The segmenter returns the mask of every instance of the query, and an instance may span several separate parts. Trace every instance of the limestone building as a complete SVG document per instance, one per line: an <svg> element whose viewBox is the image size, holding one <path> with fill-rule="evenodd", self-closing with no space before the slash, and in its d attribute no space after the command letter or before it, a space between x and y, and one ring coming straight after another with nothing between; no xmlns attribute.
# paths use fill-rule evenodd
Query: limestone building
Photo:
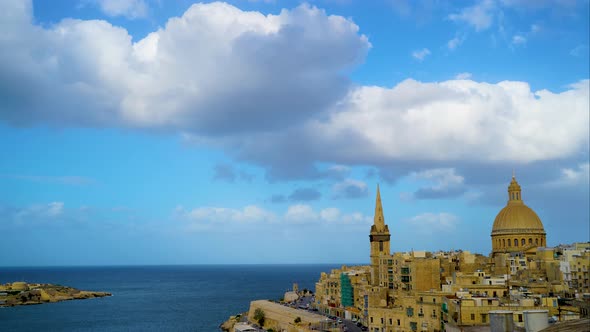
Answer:
<svg viewBox="0 0 590 332"><path fill-rule="evenodd" d="M521 188L513 175L512 179L508 188L508 200L507 204L498 214L495 218L491 234L492 244L492 255L503 253L525 252L532 253L539 247L544 247L546 244L546 234L542 222L536 213L523 202L521 192Z"/></svg>
<svg viewBox="0 0 590 332"><path fill-rule="evenodd" d="M521 188L513 175L508 190L508 203L496 216L491 233L492 251L488 257L461 250L434 252L416 251L390 253L391 234L385 222L379 186L376 195L374 221L369 233L370 251L370 266L344 267L329 274L323 273L316 286L315 307L322 313L344 318L357 320L374 332L456 331L490 325L490 311L502 310L512 312L514 325L520 328L524 326L523 318L526 310L547 310L549 316L559 315L559 321L580 316L576 308L558 305L558 296L581 298L589 289L590 244L582 244L566 250L546 247L546 235L542 222L535 212L524 204L521 194Z"/></svg>

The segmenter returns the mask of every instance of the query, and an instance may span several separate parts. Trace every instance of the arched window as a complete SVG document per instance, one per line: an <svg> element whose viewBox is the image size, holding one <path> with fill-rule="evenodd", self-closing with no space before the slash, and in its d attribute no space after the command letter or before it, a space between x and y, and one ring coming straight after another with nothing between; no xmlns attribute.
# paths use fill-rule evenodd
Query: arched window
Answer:
<svg viewBox="0 0 590 332"><path fill-rule="evenodd" d="M506 247L506 244L505 239L502 239L502 246L505 247Z"/></svg>
<svg viewBox="0 0 590 332"><path fill-rule="evenodd" d="M532 246L533 241L532 243L532 238L529 238L529 242L528 240L529 244L531 244Z"/></svg>
<svg viewBox="0 0 590 332"><path fill-rule="evenodd" d="M535 244L538 245L539 244L539 240L537 237L535 240Z"/></svg>
<svg viewBox="0 0 590 332"><path fill-rule="evenodd" d="M525 246L526 242L526 241L523 237L521 240L521 245L524 246Z"/></svg>
<svg viewBox="0 0 590 332"><path fill-rule="evenodd" d="M543 246L543 241L542 237L540 242L541 246Z"/></svg>
<svg viewBox="0 0 590 332"><path fill-rule="evenodd" d="M517 247L518 247L518 239L514 239L514 246Z"/></svg>

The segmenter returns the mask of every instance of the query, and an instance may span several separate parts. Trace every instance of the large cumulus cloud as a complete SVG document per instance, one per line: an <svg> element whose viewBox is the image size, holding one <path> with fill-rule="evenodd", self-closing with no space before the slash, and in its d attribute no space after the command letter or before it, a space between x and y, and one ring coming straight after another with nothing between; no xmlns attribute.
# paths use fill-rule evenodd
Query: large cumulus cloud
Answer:
<svg viewBox="0 0 590 332"><path fill-rule="evenodd" d="M469 80L453 80L430 83L406 80L391 88L372 86L354 87L324 118L310 119L301 126L286 131L257 134L238 142L226 141L239 157L268 167L272 176L285 177L304 175L316 176L322 172L313 167L313 161L326 161L352 165L374 165L383 170L382 175L387 179L387 170L394 169L396 174L403 175L418 169L462 166L464 172L473 174L493 171L501 168L505 178L512 168L538 164L542 169L553 168L556 172L562 167L571 166L588 159L589 127L589 81L585 80L575 83L558 93L545 90L533 91L527 83L510 81L495 83L477 82ZM281 151L291 151L287 155Z"/></svg>
<svg viewBox="0 0 590 332"><path fill-rule="evenodd" d="M322 10L306 5L272 15L244 11L224 3L194 4L180 17L171 18L163 27L134 43L126 30L103 21L64 20L48 28L34 24L30 1L3 1L0 17L0 121L18 125L46 123L62 126L105 126L180 133L192 141L221 148L234 158L262 166L271 179L329 177L329 164L376 166L387 179L417 171L452 168L469 183L472 174L487 174L502 165L509 169L516 165L533 165L545 169L548 165L556 172L588 160L589 80L575 82L560 92L543 90L535 91L525 82L508 81L493 83L459 80L424 82L408 79L392 87L353 86L346 73L363 60L371 44L351 20L327 14Z"/></svg>
<svg viewBox="0 0 590 332"><path fill-rule="evenodd" d="M0 17L3 22L0 45L4 51L0 57L0 97L3 101L0 118L15 124L48 123L95 126L122 126L160 130L184 130L194 133L214 136L243 132L275 130L291 126L320 113L345 95L349 85L345 72L361 61L370 46L366 37L358 33L358 27L351 21L338 16L329 16L322 10L305 5L273 15L242 11L225 3L195 4L180 17L171 18L165 26L134 43L126 30L103 21L64 20L53 26L45 28L32 24L32 8L29 2L11 1L3 3Z"/></svg>

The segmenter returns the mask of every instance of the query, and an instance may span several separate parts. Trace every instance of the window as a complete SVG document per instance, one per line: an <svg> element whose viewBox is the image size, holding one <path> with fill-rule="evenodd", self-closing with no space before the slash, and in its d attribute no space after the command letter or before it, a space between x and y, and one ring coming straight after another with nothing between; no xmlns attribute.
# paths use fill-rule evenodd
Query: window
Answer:
<svg viewBox="0 0 590 332"><path fill-rule="evenodd" d="M379 241L379 250L382 251L383 251L383 242L381 241Z"/></svg>
<svg viewBox="0 0 590 332"><path fill-rule="evenodd" d="M436 303L436 298L433 298L433 303Z"/></svg>
<svg viewBox="0 0 590 332"><path fill-rule="evenodd" d="M524 238L522 239L521 240L521 245L524 246L525 246L526 242Z"/></svg>
<svg viewBox="0 0 590 332"><path fill-rule="evenodd" d="M514 239L514 246L517 247L518 247L518 239Z"/></svg>
<svg viewBox="0 0 590 332"><path fill-rule="evenodd" d="M532 238L529 238L529 244L530 244L534 243L532 242Z"/></svg>
<svg viewBox="0 0 590 332"><path fill-rule="evenodd" d="M412 307L408 307L406 311L408 317L412 317L413 315L413 309Z"/></svg>
<svg viewBox="0 0 590 332"><path fill-rule="evenodd" d="M487 314L481 314L481 319L482 323L486 323L487 321Z"/></svg>
<svg viewBox="0 0 590 332"><path fill-rule="evenodd" d="M393 323L391 317L389 320L389 325L392 325Z"/></svg>
<svg viewBox="0 0 590 332"><path fill-rule="evenodd" d="M538 245L538 241L539 243L538 239L539 238L535 239L535 244Z"/></svg>
<svg viewBox="0 0 590 332"><path fill-rule="evenodd" d="M470 316L471 320L475 320L475 315L473 312Z"/></svg>
<svg viewBox="0 0 590 332"><path fill-rule="evenodd" d="M502 239L502 246L505 247L506 247L505 239Z"/></svg>
<svg viewBox="0 0 590 332"><path fill-rule="evenodd" d="M370 322L373 323L373 318L371 315L370 320Z"/></svg>
<svg viewBox="0 0 590 332"><path fill-rule="evenodd" d="M384 318L381 318L381 324L384 324Z"/></svg>
<svg viewBox="0 0 590 332"><path fill-rule="evenodd" d="M397 325L400 326L401 324L401 323L400 319L397 319Z"/></svg>
<svg viewBox="0 0 590 332"><path fill-rule="evenodd" d="M417 331L417 322L410 322L410 327L412 331Z"/></svg>

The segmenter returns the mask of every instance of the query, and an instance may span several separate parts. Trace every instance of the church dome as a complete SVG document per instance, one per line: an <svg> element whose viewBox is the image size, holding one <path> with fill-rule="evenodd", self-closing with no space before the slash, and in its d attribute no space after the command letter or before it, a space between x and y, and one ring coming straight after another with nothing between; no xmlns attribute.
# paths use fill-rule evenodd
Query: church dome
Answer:
<svg viewBox="0 0 590 332"><path fill-rule="evenodd" d="M525 232L526 233L533 231L538 232L544 232L543 224L537 214L530 208L520 201L520 204L509 202L507 206L502 209L498 214L495 219L492 230L492 234L505 233L510 233L514 232L519 233Z"/></svg>
<svg viewBox="0 0 590 332"><path fill-rule="evenodd" d="M521 188L514 176L508 188L509 200L506 207L503 208L498 214L495 219L492 230L492 235L496 234L525 233L535 233L544 232L543 224L537 214L522 201L521 192Z"/></svg>
<svg viewBox="0 0 590 332"><path fill-rule="evenodd" d="M546 235L543 224L537 214L522 201L521 192L521 188L514 176L508 188L508 193L509 199L507 204L497 215L494 221L491 234L493 253L508 252L515 252L528 251L546 244Z"/></svg>

